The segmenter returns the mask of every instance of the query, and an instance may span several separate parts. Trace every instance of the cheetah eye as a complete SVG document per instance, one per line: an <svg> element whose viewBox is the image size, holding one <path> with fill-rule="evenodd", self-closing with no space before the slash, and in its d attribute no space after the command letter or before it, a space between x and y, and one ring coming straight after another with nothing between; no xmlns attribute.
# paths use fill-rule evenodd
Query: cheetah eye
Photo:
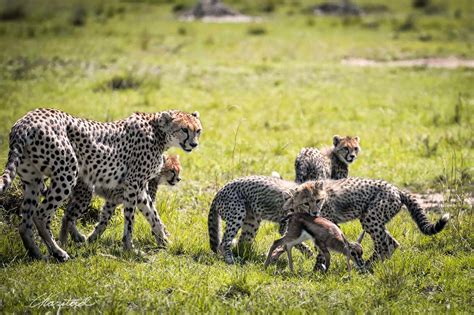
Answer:
<svg viewBox="0 0 474 315"><path fill-rule="evenodd" d="M186 128L181 128L181 129L184 133L188 133L188 129Z"/></svg>
<svg viewBox="0 0 474 315"><path fill-rule="evenodd" d="M359 150L359 148L357 146L355 149L355 152L358 152Z"/></svg>
<svg viewBox="0 0 474 315"><path fill-rule="evenodd" d="M200 134L202 130L200 129L199 129L195 132L198 134Z"/></svg>

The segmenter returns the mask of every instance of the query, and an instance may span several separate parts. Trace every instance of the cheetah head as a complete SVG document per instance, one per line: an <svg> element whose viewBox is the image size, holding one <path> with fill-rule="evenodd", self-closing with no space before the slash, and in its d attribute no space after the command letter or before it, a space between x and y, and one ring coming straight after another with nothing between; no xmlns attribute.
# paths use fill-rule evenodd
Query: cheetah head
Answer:
<svg viewBox="0 0 474 315"><path fill-rule="evenodd" d="M350 242L349 244L349 248L351 259L355 262L356 268L360 271L364 271L365 267L365 263L363 259L363 249L361 245L358 240L358 242Z"/></svg>
<svg viewBox="0 0 474 315"><path fill-rule="evenodd" d="M344 163L349 164L355 161L360 150L360 138L356 136L357 137L349 137L351 136L341 137L337 135L333 136L334 152L339 159Z"/></svg>
<svg viewBox="0 0 474 315"><path fill-rule="evenodd" d="M179 147L188 153L197 147L199 143L198 141L202 131L202 126L199 117L199 113L197 112L192 113L192 114L180 111L164 111L166 112L161 112L158 120L158 124L160 129L165 132L167 139L167 143L169 147Z"/></svg>
<svg viewBox="0 0 474 315"><path fill-rule="evenodd" d="M181 179L180 176L181 166L178 155L165 155L163 156L164 160L164 164L163 167L161 171L160 184L168 184L172 186L176 185Z"/></svg>
<svg viewBox="0 0 474 315"><path fill-rule="evenodd" d="M326 198L326 194L323 188L323 183L320 181L309 181L300 185L293 194L285 203L283 207L284 211L289 212L307 212L313 215L319 215L320 212Z"/></svg>

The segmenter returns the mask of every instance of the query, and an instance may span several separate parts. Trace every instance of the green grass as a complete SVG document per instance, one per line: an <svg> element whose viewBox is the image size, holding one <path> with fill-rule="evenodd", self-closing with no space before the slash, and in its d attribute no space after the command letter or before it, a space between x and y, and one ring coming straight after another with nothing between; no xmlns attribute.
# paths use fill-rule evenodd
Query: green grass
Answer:
<svg viewBox="0 0 474 315"><path fill-rule="evenodd" d="M124 118L134 111L158 111L173 108L200 112L204 129L199 150L188 155L173 149L181 155L183 181L177 187L160 189L156 205L171 234L172 245L165 251L157 251L146 220L139 214L134 235L135 246L145 253L124 253L121 248L123 216L118 213L98 243L66 248L74 259L64 264L28 260L17 230L18 216L0 208L0 312L55 311L73 298L85 303L75 309L84 312L156 311L180 313L213 312L359 312L473 312L474 222L471 207L458 201L444 209L453 215L447 230L431 238L422 235L404 210L387 227L401 245L390 261L377 264L373 274L355 274L347 281L343 257L335 254L332 269L325 275L311 273L313 262L295 252L297 275L290 274L284 261L263 271L263 261L270 244L277 236L277 228L271 224L262 225L252 251L242 265L228 266L208 249L207 214L211 200L218 189L230 179L249 174L270 174L274 169L290 180L294 177L293 161L301 147L330 145L333 134L360 136L363 153L351 169L352 176L381 178L419 193L431 189L441 191L449 198L472 196L474 99L472 69L388 68L360 68L341 65L341 59L351 56L384 60L437 56L474 57L474 13L470 1L431 1L443 9L432 15L411 8L411 1L391 1L388 13L370 14L360 18L312 17L300 12L313 1L274 1L275 12L265 15L254 1L227 1L244 12L263 16L262 22L251 24L213 24L179 22L172 13L173 4L163 1L84 1L78 14L77 1L24 1L24 18L0 22L0 165L4 165L8 150L8 133L13 123L28 111L38 107L54 107L76 115L103 121ZM356 221L341 226L349 238L354 240L362 229ZM366 259L372 252L372 243L369 237L363 241ZM72 18L85 13L84 26L73 26ZM54 234L58 233L62 209L53 222ZM87 221L79 227L86 232L92 232L93 223ZM412 25L404 32L400 28L412 14ZM93 206L99 207L103 201L96 199ZM366 0L362 5L382 2ZM433 221L441 214L431 213ZM75 310L70 305L60 310Z"/></svg>

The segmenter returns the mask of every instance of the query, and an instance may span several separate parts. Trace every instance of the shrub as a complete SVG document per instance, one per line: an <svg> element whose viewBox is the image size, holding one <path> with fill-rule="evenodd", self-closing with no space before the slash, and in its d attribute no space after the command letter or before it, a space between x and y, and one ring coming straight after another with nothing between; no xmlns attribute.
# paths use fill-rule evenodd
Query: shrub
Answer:
<svg viewBox="0 0 474 315"><path fill-rule="evenodd" d="M83 6L79 5L73 9L73 10L70 21L73 26L84 26L86 23L87 12L85 8Z"/></svg>
<svg viewBox="0 0 474 315"><path fill-rule="evenodd" d="M257 36L266 34L267 32L265 28L257 26L253 26L255 27L250 27L247 31L247 32L249 35L253 35Z"/></svg>
<svg viewBox="0 0 474 315"><path fill-rule="evenodd" d="M414 30L416 27L416 20L414 15L408 15L404 21L398 27L398 31L404 32L407 31Z"/></svg>
<svg viewBox="0 0 474 315"><path fill-rule="evenodd" d="M128 73L125 74L115 75L110 79L103 82L98 85L97 91L106 90L119 90L136 89L140 87L142 83L142 80L133 76L132 74Z"/></svg>
<svg viewBox="0 0 474 315"><path fill-rule="evenodd" d="M412 2L412 6L417 9L424 8L431 4L431 0L413 0Z"/></svg>
<svg viewBox="0 0 474 315"><path fill-rule="evenodd" d="M0 20L7 21L21 20L25 18L26 16L26 12L25 5L24 1L18 0L10 0L5 2L4 6L0 9Z"/></svg>

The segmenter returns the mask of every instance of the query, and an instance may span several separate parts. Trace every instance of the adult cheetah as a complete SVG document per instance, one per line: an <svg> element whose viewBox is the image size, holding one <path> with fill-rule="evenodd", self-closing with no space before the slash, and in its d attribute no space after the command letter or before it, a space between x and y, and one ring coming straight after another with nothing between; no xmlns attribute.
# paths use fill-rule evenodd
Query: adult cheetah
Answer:
<svg viewBox="0 0 474 315"><path fill-rule="evenodd" d="M78 231L76 225L76 220L82 216L88 209L93 195L90 187L79 179L66 208L62 223L61 230L59 236L59 240L62 245L66 245L68 233L70 233L72 238L75 242L83 242L87 239L83 234ZM111 218L118 204L123 203L124 186L120 186L114 189L106 189L98 187L92 192L106 199L106 203L102 209L99 223L96 226L92 234L88 237L88 241L94 241L102 234ZM181 166L178 155L169 156L165 154L163 156L164 163L159 175L149 181L147 191L154 204L156 197L156 193L159 185L167 184L171 186L175 185L181 180L180 176Z"/></svg>
<svg viewBox="0 0 474 315"><path fill-rule="evenodd" d="M340 179L348 177L348 166L355 161L360 151L360 137L349 137L351 136L341 137L336 134L333 138L333 147L321 149L321 151L315 148L303 148L298 155L295 161L295 172L296 176L295 181L298 183L302 183L311 180L334 179Z"/></svg>
<svg viewBox="0 0 474 315"><path fill-rule="evenodd" d="M296 207L291 209L287 207L284 211L284 205L291 199L294 194L306 184L310 185L312 181L301 185L273 177L263 176L249 176L236 179L228 183L218 191L211 204L208 220L208 227L211 249L215 252L222 251L226 263L234 264L234 258L231 249L232 242L242 226L242 230L238 245L252 242L254 238L262 220L268 220L280 224L280 235L286 231L286 218L289 212L305 211L318 214L318 195L306 195L308 207L304 207L300 204ZM220 235L221 217L226 223L226 229L221 243ZM309 256L313 253L307 246L300 244L297 248ZM309 192L310 190L303 190Z"/></svg>
<svg viewBox="0 0 474 315"><path fill-rule="evenodd" d="M434 224L429 221L424 211L412 195L385 181L361 178L347 178L339 180L327 180L308 182L304 189L295 192L294 197L284 206L290 208L312 201L306 196L318 194L322 196L321 216L337 224L353 220L358 218L364 230L369 233L374 242L374 253L368 261L366 266L370 268L375 261L382 259L390 258L399 244L390 234L385 226L400 210L402 206L406 206L412 218L416 223L421 232L427 235L433 235L443 230L449 219L449 215L445 214ZM319 254L318 259L318 264L321 270L324 257Z"/></svg>
<svg viewBox="0 0 474 315"><path fill-rule="evenodd" d="M58 246L53 237L50 227L52 215L71 193L79 179L88 186L103 189L113 189L120 186L124 189L123 199L125 216L123 244L125 249L132 249L132 233L135 207L139 208L148 220L158 244L166 244L166 238L161 220L146 189L147 182L158 175L163 163L162 153L171 147L179 147L188 153L197 147L202 128L197 111L192 114L174 110L152 113L135 113L125 119L113 122L103 123L76 117L55 109L38 109L30 112L16 122L10 133L10 149L5 171L0 178L0 194L9 187L17 172L23 184L25 192L21 212L22 218L19 229L23 243L30 256L41 259L41 253L33 238L33 222L51 255L61 262L69 259L68 254ZM52 180L41 203L40 195L45 176Z"/></svg>

